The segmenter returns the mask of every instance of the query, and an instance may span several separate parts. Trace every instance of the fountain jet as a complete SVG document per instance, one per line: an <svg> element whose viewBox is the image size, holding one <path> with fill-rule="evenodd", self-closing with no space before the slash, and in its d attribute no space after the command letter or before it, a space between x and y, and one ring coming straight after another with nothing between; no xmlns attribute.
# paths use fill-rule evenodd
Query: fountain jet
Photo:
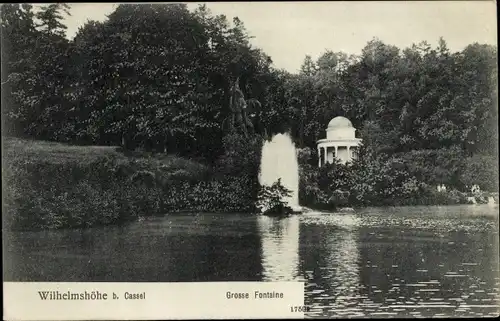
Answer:
<svg viewBox="0 0 500 321"><path fill-rule="evenodd" d="M299 205L298 197L299 179L299 171L296 148L292 140L288 134L278 134L272 137L271 141L265 141L262 150L259 180L259 184L270 186L280 178L283 186L291 191L291 196L284 200L294 212L299 212L303 209Z"/></svg>

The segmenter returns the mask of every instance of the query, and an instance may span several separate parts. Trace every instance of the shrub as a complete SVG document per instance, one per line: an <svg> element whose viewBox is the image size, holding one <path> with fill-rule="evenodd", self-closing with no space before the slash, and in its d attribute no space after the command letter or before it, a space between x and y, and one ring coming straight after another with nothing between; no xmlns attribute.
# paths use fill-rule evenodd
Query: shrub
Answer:
<svg viewBox="0 0 500 321"><path fill-rule="evenodd" d="M286 214L291 212L291 208L288 206L288 202L284 199L291 196L291 191L282 185L281 178L274 183L270 186L261 186L258 196L257 203L257 207L262 211L267 212L271 212L277 214Z"/></svg>
<svg viewBox="0 0 500 321"><path fill-rule="evenodd" d="M415 176L420 181L430 185L438 185L443 184L461 189L463 185L460 178L460 174L463 170L464 166L464 161L465 155L459 148L444 148L443 149L431 150L421 150L402 153L396 155L406 166L408 172L411 176Z"/></svg>
<svg viewBox="0 0 500 321"><path fill-rule="evenodd" d="M140 170L131 175L129 179L129 182L138 186L140 186L151 187L151 188L156 186L156 176L153 172L145 170Z"/></svg>
<svg viewBox="0 0 500 321"><path fill-rule="evenodd" d="M467 195L459 190L461 184L457 183L458 187L449 186L448 192L438 192L435 186L436 182L457 182L462 166L457 160L444 160L437 156L456 152L428 151L416 154L429 156L428 162L435 162L438 158L441 168L420 168L425 166L432 167L429 163L422 163L423 157L414 161L409 157L413 154L398 154L390 156L382 153L376 154L366 151L361 159L348 166L335 162L319 168L306 164L301 164L299 198L302 205L315 208L332 209L339 206L368 206L436 204L437 205L467 203ZM437 179L431 177L433 172L442 176ZM450 168L446 168L449 164Z"/></svg>
<svg viewBox="0 0 500 321"><path fill-rule="evenodd" d="M100 150L96 147L91 148L59 145L55 146L48 157L44 156L45 147L32 153L25 152L15 153L22 145L11 146L9 157L5 159L2 171L4 180L4 224L12 229L30 229L82 227L120 223L135 219L140 216L163 215L168 212L176 211L207 212L254 212L256 199L259 186L258 177L262 140L256 136L248 140L237 136L230 136L225 139L227 150L214 169L198 163L173 156L138 153L125 157L115 152L91 157L86 152ZM69 150L79 152L86 157L81 158L76 157L67 158L57 156L67 156ZM33 142L30 151L42 143Z"/></svg>
<svg viewBox="0 0 500 321"><path fill-rule="evenodd" d="M483 190L494 192L498 192L499 184L498 158L488 155L475 155L465 159L465 164L463 172L461 175L461 179L464 185L470 187L474 185L478 185Z"/></svg>
<svg viewBox="0 0 500 321"><path fill-rule="evenodd" d="M313 156L313 152L311 148L305 147L306 148L301 148L297 150L297 158L299 166L313 166L317 164L317 162L312 163L314 162Z"/></svg>
<svg viewBox="0 0 500 321"><path fill-rule="evenodd" d="M162 192L156 187L156 176L153 171L137 170L130 163L122 162L115 158L104 157L96 159L86 164L74 161L55 163L31 158L17 157L6 160L3 172L5 194L4 199L4 222L12 229L31 229L81 227L112 224L128 221L144 215L156 215L161 213L160 201Z"/></svg>

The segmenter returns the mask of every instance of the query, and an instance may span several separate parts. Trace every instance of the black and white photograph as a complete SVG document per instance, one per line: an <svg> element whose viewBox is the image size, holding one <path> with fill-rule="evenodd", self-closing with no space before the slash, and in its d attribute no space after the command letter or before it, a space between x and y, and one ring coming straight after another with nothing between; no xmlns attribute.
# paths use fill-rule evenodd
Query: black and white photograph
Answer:
<svg viewBox="0 0 500 321"><path fill-rule="evenodd" d="M303 282L304 318L381 318L498 317L500 312L498 112L498 65L496 1L315 1L309 2L47 3L1 4L2 230L4 282L115 282L120 283ZM227 292L228 304L244 295ZM127 294L133 300L145 299L147 293ZM270 291L265 299L279 300L281 294ZM55 293L47 291L39 295L44 300Z"/></svg>

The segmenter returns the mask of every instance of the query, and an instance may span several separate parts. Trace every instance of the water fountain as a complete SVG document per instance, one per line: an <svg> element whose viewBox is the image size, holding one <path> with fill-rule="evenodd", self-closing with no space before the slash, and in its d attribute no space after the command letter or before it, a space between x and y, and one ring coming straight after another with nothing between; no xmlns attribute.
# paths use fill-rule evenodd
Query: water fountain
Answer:
<svg viewBox="0 0 500 321"><path fill-rule="evenodd" d="M292 208L294 212L298 212L303 209L299 206L298 196L299 180L299 171L297 157L297 152L294 143L288 134L278 134L272 137L271 141L265 141L262 150L259 180L259 184L270 186L280 178L283 186L291 191L291 196L283 200Z"/></svg>

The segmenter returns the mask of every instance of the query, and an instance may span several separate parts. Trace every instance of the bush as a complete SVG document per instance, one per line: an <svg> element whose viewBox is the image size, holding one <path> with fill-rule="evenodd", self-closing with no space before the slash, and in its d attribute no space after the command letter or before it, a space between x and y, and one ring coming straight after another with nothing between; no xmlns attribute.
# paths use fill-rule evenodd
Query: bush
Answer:
<svg viewBox="0 0 500 321"><path fill-rule="evenodd" d="M136 153L126 157L110 149L96 156L94 151L102 151L97 147L81 147L32 141L29 149L22 149L23 144L13 144L8 150L10 156L5 159L3 168L4 188L4 223L12 229L35 229L77 227L86 227L98 225L116 224L136 219L140 216L163 215L168 212L180 211L201 212L254 212L258 187L258 175L262 142L257 136L247 140L235 135L225 137L226 153L219 161L214 169L192 161L173 156L156 154ZM81 153L82 157L67 157L71 152Z"/></svg>
<svg viewBox="0 0 500 321"><path fill-rule="evenodd" d="M459 175L463 172L465 155L463 151L457 148L442 148L444 149L428 150L421 150L402 153L396 155L403 162L406 164L408 173L412 176L416 177L418 180L427 184L436 186L442 184L449 186L453 186L459 189L463 189L463 184Z"/></svg>
<svg viewBox="0 0 500 321"><path fill-rule="evenodd" d="M305 147L306 148L301 148L297 150L297 159L299 166L312 166L317 165L317 161L314 160L313 156L313 152L311 148Z"/></svg>
<svg viewBox="0 0 500 321"><path fill-rule="evenodd" d="M300 163L299 170L299 201L301 205L316 209L327 210L333 210L337 207L344 206L348 204L349 197L346 191L350 190L349 174L347 167L339 163L329 164L320 168L312 164L306 158Z"/></svg>
<svg viewBox="0 0 500 321"><path fill-rule="evenodd" d="M499 184L498 158L488 155L475 155L465 159L465 164L463 172L461 175L461 179L464 185L471 188L474 185L478 185L482 190L486 190L492 192L498 192Z"/></svg>
<svg viewBox="0 0 500 321"><path fill-rule="evenodd" d="M224 155L216 162L213 179L220 184L223 191L219 196L221 204L218 207L226 211L256 211L255 203L259 189L258 174L259 176L261 155L263 140L259 135L254 135L248 138L243 137L240 135L232 134L224 137L223 141L225 150Z"/></svg>
<svg viewBox="0 0 500 321"><path fill-rule="evenodd" d="M367 151L360 160L356 161L349 167L336 162L319 168L312 166L306 161L301 163L299 197L301 204L312 208L331 209L341 206L378 206L411 205L447 205L468 203L466 194L460 191L462 184L459 178L463 167L455 151L422 151L414 153L389 155L381 153L377 154ZM449 186L448 191L438 192L436 186L437 182L456 183L457 187ZM443 155L455 155L454 159L445 160Z"/></svg>
<svg viewBox="0 0 500 321"><path fill-rule="evenodd" d="M416 201L417 205L448 205L467 204L469 203L467 199L467 194L459 191L455 189L450 189L443 191L438 191L433 187L429 187L425 191L425 193Z"/></svg>
<svg viewBox="0 0 500 321"><path fill-rule="evenodd" d="M309 164L308 159L303 157L299 157L299 192L298 190L299 203L304 206L307 206L313 208L318 208L322 206L319 204L326 204L328 200L327 196L319 187L318 182L319 172L318 168Z"/></svg>
<svg viewBox="0 0 500 321"><path fill-rule="evenodd" d="M288 206L288 202L284 199L291 196L291 191L282 185L281 179L279 179L270 186L261 186L258 196L257 202L257 206L262 212L270 214L279 215L284 215L289 214L293 210Z"/></svg>
<svg viewBox="0 0 500 321"><path fill-rule="evenodd" d="M4 200L5 215L4 220L11 229L33 229L79 227L113 224L127 221L143 215L153 215L159 212L159 202L160 197L150 180L147 184L137 182L145 177L152 177L144 172L139 172L127 179L116 171L113 160L107 159L101 159L85 165L74 162L56 164L50 163L18 160L7 162L4 172L4 183L6 194Z"/></svg>

